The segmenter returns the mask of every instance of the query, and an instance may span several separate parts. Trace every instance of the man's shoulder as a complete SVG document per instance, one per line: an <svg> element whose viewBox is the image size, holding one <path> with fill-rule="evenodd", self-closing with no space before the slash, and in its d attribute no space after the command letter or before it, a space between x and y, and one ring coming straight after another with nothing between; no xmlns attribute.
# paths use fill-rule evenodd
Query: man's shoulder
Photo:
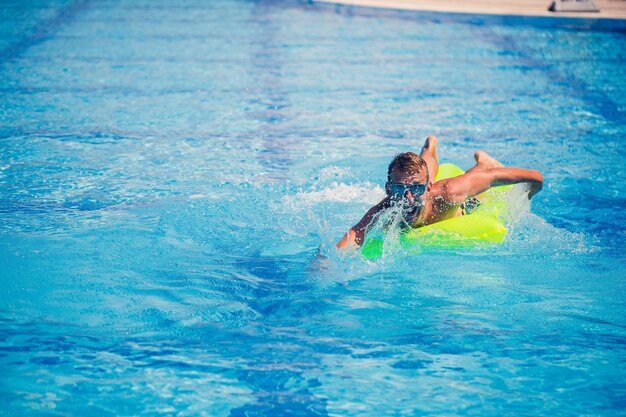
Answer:
<svg viewBox="0 0 626 417"><path fill-rule="evenodd" d="M367 214L372 215L374 215L380 211L381 211L390 207L391 203L391 201L389 197L385 197L385 198L375 205L368 210Z"/></svg>
<svg viewBox="0 0 626 417"><path fill-rule="evenodd" d="M390 198L386 197L368 210L363 217L353 228L365 228L372 220L378 213L390 206Z"/></svg>
<svg viewBox="0 0 626 417"><path fill-rule="evenodd" d="M448 205L458 205L455 197L463 187L464 179L461 175L457 177L451 178L438 181L431 185L430 198L433 203Z"/></svg>
<svg viewBox="0 0 626 417"><path fill-rule="evenodd" d="M451 178L441 180L436 182L431 185L430 192L431 197L442 197L448 194L451 187L454 184L454 180L459 177Z"/></svg>

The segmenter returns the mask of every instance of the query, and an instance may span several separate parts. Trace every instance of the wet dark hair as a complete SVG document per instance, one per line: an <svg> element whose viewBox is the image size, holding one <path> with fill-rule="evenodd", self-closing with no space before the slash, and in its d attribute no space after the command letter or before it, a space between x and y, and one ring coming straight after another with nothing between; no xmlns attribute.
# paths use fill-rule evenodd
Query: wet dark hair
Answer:
<svg viewBox="0 0 626 417"><path fill-rule="evenodd" d="M412 152L407 152L396 155L389 165L387 181L391 183L391 175L393 170L412 175L421 173L425 169L427 176L427 183L429 180L428 168L425 160L420 156Z"/></svg>

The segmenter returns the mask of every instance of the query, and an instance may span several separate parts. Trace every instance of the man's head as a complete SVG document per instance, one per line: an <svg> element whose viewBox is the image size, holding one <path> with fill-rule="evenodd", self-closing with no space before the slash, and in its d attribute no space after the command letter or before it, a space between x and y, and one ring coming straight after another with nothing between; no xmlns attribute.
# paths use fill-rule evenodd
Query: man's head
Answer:
<svg viewBox="0 0 626 417"><path fill-rule="evenodd" d="M424 159L420 156L412 152L400 153L393 159L388 168L388 180L385 187L387 195L393 200L401 202L403 209L402 213L405 220L409 225L415 222L419 215L423 206L424 201L421 197L427 189L429 182L429 174L427 165Z"/></svg>
<svg viewBox="0 0 626 417"><path fill-rule="evenodd" d="M398 198L407 197L412 200L418 198L425 190L429 182L429 176L427 164L422 157L412 152L406 152L396 155L389 165L388 170L388 175L386 187L386 191L389 196ZM404 186L412 186L410 187L402 187Z"/></svg>

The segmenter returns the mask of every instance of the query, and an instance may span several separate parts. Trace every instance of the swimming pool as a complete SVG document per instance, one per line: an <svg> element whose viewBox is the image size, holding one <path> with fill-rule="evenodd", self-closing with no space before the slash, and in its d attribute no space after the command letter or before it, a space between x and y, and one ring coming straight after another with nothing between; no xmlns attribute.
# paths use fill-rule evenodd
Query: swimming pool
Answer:
<svg viewBox="0 0 626 417"><path fill-rule="evenodd" d="M295 2L251 1L98 1L3 2L0 38L0 264L3 289L0 301L0 394L6 415L205 415L209 416L516 415L617 415L626 410L625 225L626 47L624 22L487 17L326 7ZM386 165L395 153L419 147L428 133L441 137L441 159L469 168L473 151L484 148L507 164L541 169L547 181L543 191L534 199L532 213L522 206L505 244L476 251L432 251L387 257L375 262L337 256L330 248L381 194Z"/></svg>

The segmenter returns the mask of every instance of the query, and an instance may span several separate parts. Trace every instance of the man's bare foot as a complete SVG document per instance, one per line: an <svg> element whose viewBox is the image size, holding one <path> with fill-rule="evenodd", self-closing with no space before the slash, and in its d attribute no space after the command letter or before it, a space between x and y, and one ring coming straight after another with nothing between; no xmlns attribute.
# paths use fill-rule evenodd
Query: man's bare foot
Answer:
<svg viewBox="0 0 626 417"><path fill-rule="evenodd" d="M433 135L429 135L426 140L423 146L421 154L424 155L425 153L429 153L433 158L438 161L438 139L437 137Z"/></svg>
<svg viewBox="0 0 626 417"><path fill-rule="evenodd" d="M483 151L478 151L474 154L474 158L476 162L477 167L483 169L503 167L505 166L500 162Z"/></svg>

